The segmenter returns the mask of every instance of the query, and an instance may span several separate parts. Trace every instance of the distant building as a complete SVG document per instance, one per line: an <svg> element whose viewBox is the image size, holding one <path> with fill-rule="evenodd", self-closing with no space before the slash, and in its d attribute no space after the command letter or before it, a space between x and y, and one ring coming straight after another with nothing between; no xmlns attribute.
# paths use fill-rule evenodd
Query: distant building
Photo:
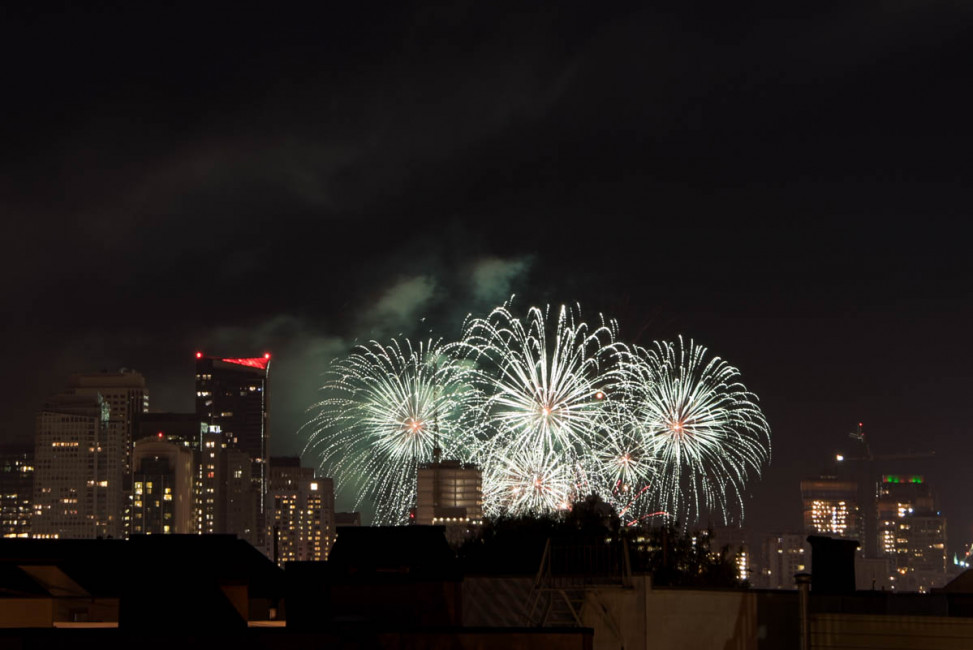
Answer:
<svg viewBox="0 0 973 650"><path fill-rule="evenodd" d="M220 487L222 491L225 516L224 533L234 534L259 548L262 537L259 530L259 497L253 481L252 473L254 465L250 456L242 450L230 446L223 450L223 460L226 466L222 473L223 481Z"/></svg>
<svg viewBox="0 0 973 650"><path fill-rule="evenodd" d="M29 537L32 508L32 496L34 477L34 445L20 445L10 444L0 446L0 537L12 538Z"/></svg>
<svg viewBox="0 0 973 650"><path fill-rule="evenodd" d="M471 526L480 526L483 517L482 474L478 467L455 460L440 460L439 449L435 449L432 463L424 463L419 466L417 477L417 499L414 523L418 525L442 525L447 527L447 538L452 540L456 533L461 533Z"/></svg>
<svg viewBox="0 0 973 650"><path fill-rule="evenodd" d="M811 573L811 548L807 540L807 535L802 533L782 533L765 538L762 544L761 564L758 578L754 580L754 585L761 588L774 589L796 589L795 573Z"/></svg>
<svg viewBox="0 0 973 650"><path fill-rule="evenodd" d="M942 586L947 581L946 540L946 520L937 509L933 491L922 475L907 475L889 474L882 477L876 488L877 500L878 556L892 559L893 588L899 591L913 591L926 592L935 587Z"/></svg>
<svg viewBox="0 0 973 650"><path fill-rule="evenodd" d="M271 474L268 512L272 514L271 529L275 559L279 565L295 561L323 561L328 559L335 536L334 492L333 479L317 477L313 468L301 466L300 459L295 457L276 457L271 460Z"/></svg>
<svg viewBox="0 0 973 650"><path fill-rule="evenodd" d="M258 545L258 515L257 492L253 485L251 472L253 465L250 458L245 452L230 445L218 427L212 426L209 431L201 434L196 466L195 493L196 530L201 534L233 534L254 545Z"/></svg>
<svg viewBox="0 0 973 650"><path fill-rule="evenodd" d="M133 442L138 436L139 419L149 406L149 395L144 377L139 372L123 369L116 372L104 372L71 375L68 391L78 395L100 395L110 407L108 439L118 446L118 450L106 450L105 461L107 465L104 470L109 478L108 499L120 499L123 524L122 534L128 534L131 502L132 450ZM114 479L117 474L121 479Z"/></svg>
<svg viewBox="0 0 973 650"><path fill-rule="evenodd" d="M120 429L110 426L110 406L99 394L87 395L65 393L51 397L37 416L35 446L35 472L31 536L35 538L73 538L122 537L124 530L122 518L123 496L118 484L121 479L119 450L122 444L118 438Z"/></svg>
<svg viewBox="0 0 973 650"><path fill-rule="evenodd" d="M269 375L270 355L253 358L214 358L197 353L196 368L196 413L199 419L213 430L217 427L229 447L234 447L246 453L252 462L251 479L259 495L267 494L269 434Z"/></svg>
<svg viewBox="0 0 973 650"><path fill-rule="evenodd" d="M193 491L194 477L193 451L187 446L166 441L162 433L136 441L133 454L133 504L131 533L136 534L187 534L195 532Z"/></svg>
<svg viewBox="0 0 973 650"><path fill-rule="evenodd" d="M266 516L264 510L269 484L269 380L270 356L230 358L209 357L196 352L196 414L209 432L220 432L223 438L224 460L233 466L224 477L222 484L227 491L222 499L226 507L223 532L232 533L248 540L269 555L269 540L265 539ZM247 476L251 487L248 494L240 481L243 476ZM250 460L249 472L240 467L243 456Z"/></svg>
<svg viewBox="0 0 973 650"><path fill-rule="evenodd" d="M754 561L746 537L746 533L743 528L738 526L727 525L711 527L710 548L712 552L721 553L725 550L727 559L733 562L736 569L736 578L741 582L748 582L752 584L758 577L755 573Z"/></svg>
<svg viewBox="0 0 973 650"><path fill-rule="evenodd" d="M800 485L803 505L804 528L807 533L842 538L861 540L863 531L863 519L858 497L858 484L853 481L843 480L833 476L822 476L818 478L802 480Z"/></svg>

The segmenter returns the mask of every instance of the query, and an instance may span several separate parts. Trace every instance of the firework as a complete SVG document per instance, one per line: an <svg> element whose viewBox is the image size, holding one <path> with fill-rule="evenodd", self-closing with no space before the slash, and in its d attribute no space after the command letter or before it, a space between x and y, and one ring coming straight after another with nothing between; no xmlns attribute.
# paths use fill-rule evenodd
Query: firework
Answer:
<svg viewBox="0 0 973 650"><path fill-rule="evenodd" d="M621 371L628 404L640 437L651 450L656 463L654 480L646 503L665 511L672 517L692 520L705 510L721 512L727 519L730 502L739 506L742 515L744 485L750 476L758 474L770 455L769 427L752 393L739 381L739 371L718 357L707 357L707 350L690 340L688 344L680 337L677 343L657 342L650 348L633 348Z"/></svg>
<svg viewBox="0 0 973 650"><path fill-rule="evenodd" d="M415 503L417 464L430 460L437 444L445 456L479 465L483 473L484 512L489 515L541 514L560 510L593 492L614 506L623 522L632 523L662 516L690 521L706 511L728 514L738 506L742 516L744 486L769 458L769 428L754 396L739 382L739 371L692 341L657 342L646 348L625 346L616 340L616 323L602 319L590 326L575 308L530 308L522 319L503 305L484 318L469 318L460 341L446 345L431 341L414 346L407 341L359 346L347 357L332 364L322 401L315 405L307 450L318 454L323 471L335 477L337 490L355 489L358 503L373 502L378 524L404 523Z"/></svg>
<svg viewBox="0 0 973 650"><path fill-rule="evenodd" d="M388 346L373 342L359 346L347 357L333 363L323 390L326 398L311 408L317 413L307 426L311 434L306 449L319 457L321 468L336 479L336 489L355 489L357 494L356 508L365 499L376 505L376 524L405 523L415 500L417 464L430 460L433 448L437 445L449 456L460 452L464 420L473 412L470 406L474 391L468 382L469 370L446 353L440 342L428 341L415 347L408 341L393 340Z"/></svg>
<svg viewBox="0 0 973 650"><path fill-rule="evenodd" d="M606 396L603 425L599 428L598 437L592 441L591 453L586 459L587 474L595 491L614 507L623 521L632 516L637 516L650 484L655 478L659 463L655 456L656 449L649 437L643 435L644 429L638 425L625 399L626 395L620 386L615 386L610 399Z"/></svg>
<svg viewBox="0 0 973 650"><path fill-rule="evenodd" d="M560 454L541 448L521 447L512 453L498 456L484 468L484 500L492 512L522 515L539 515L561 510L567 510L579 495L583 494L583 483L579 483L578 467Z"/></svg>
<svg viewBox="0 0 973 650"><path fill-rule="evenodd" d="M540 459L551 462L554 469L573 466L572 459L587 458L602 426L607 373L605 367L611 361L615 335L614 322L591 327L581 320L577 313L562 306L554 315L549 309L531 308L524 319L516 317L505 307L496 308L488 317L469 320L459 349L476 364L475 378L483 401L479 410L481 441L473 448L474 460L483 467L489 488L484 495L486 512L518 514L534 511L546 500L538 497L508 499L491 481L508 475L511 467L524 469L524 476L532 472L538 475L537 464Z"/></svg>

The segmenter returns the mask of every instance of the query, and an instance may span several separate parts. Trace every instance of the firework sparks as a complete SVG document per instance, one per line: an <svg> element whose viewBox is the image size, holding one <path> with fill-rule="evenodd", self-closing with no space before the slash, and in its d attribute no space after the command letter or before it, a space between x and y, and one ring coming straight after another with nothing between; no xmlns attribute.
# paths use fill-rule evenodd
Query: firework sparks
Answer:
<svg viewBox="0 0 973 650"><path fill-rule="evenodd" d="M657 342L650 349L634 348L623 370L630 408L659 465L650 502L676 516L696 517L704 510L721 511L726 518L729 499L743 509L743 488L749 476L758 474L769 457L769 427L751 392L739 380L739 371L718 357L707 358L706 348L679 338L677 343Z"/></svg>
<svg viewBox="0 0 973 650"><path fill-rule="evenodd" d="M317 414L308 425L311 433L306 450L318 455L322 468L337 479L336 488L354 487L358 496L357 506L364 498L376 503L376 522L392 524L405 522L415 499L417 464L429 460L437 443L448 455L460 452L464 418L472 412L467 405L474 391L467 381L468 369L445 353L439 342L430 341L415 347L407 340L403 343L393 340L387 347L375 342L357 347L351 355L334 363L324 388L326 398L313 407Z"/></svg>
<svg viewBox="0 0 973 650"><path fill-rule="evenodd" d="M591 327L569 308L562 306L554 315L549 309L531 308L524 319L516 317L505 307L496 308L488 317L468 321L460 350L477 364L476 380L484 401L480 412L483 418L482 430L489 439L474 460L482 465L487 476L499 478L526 458L530 467L536 467L538 458L550 459L558 469L570 465L569 459L587 458L603 424L605 369L614 346L615 328L613 322ZM488 490L484 498L487 512L494 512L500 509L517 514L534 510L545 499L504 499L504 490Z"/></svg>
<svg viewBox="0 0 973 650"><path fill-rule="evenodd" d="M322 469L336 478L336 489L355 488L359 503L365 500L375 503L377 524L405 523L415 502L417 465L430 459L437 443L446 456L478 464L483 471L484 511L488 514L537 514L565 509L575 499L594 492L610 503L629 524L662 515L690 520L708 510L727 513L738 505L742 516L744 486L769 459L769 428L754 396L739 382L739 371L694 342L657 342L647 348L627 347L616 341L616 323L607 320L591 327L572 308L532 308L520 319L504 305L483 318L468 319L461 341L445 345L432 341L413 347L408 341L358 346L349 357L334 362L314 419L306 426L311 432L307 449L319 455Z"/></svg>

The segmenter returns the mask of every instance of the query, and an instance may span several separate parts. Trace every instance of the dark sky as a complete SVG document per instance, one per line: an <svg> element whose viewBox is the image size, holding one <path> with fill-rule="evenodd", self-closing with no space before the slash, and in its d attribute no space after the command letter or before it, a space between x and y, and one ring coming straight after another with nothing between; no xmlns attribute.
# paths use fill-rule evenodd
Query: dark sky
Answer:
<svg viewBox="0 0 973 650"><path fill-rule="evenodd" d="M0 194L5 349L0 434L6 440L30 438L34 411L76 371L130 367L147 375L154 410L192 410L193 351L232 355L273 353L273 449L294 454L304 446L297 433L329 360L358 340L402 334L456 336L463 315L482 312L516 292L519 305L566 301L619 319L623 339L643 343L680 334L694 338L741 369L746 384L759 395L773 430L773 463L754 487L745 522L756 530L799 528L799 478L826 468L836 450L855 451L847 433L862 419L877 453L935 449L937 456L901 468L924 472L939 491L953 546L973 540L973 504L967 499L973 358L969 210L973 177L973 10L966 2L700 2L560 2L537 8L520 3L317 3L313 8L240 2L218 9L171 3L67 3L42 10L23 2L1 9Z"/></svg>

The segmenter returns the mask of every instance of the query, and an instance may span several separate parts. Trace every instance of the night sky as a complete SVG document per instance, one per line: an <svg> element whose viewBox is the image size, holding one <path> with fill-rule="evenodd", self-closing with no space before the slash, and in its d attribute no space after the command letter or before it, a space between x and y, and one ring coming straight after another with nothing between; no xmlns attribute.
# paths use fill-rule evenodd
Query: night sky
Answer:
<svg viewBox="0 0 973 650"><path fill-rule="evenodd" d="M973 271L968 253L973 175L973 8L966 2L559 3L541 8L518 3L319 3L312 8L252 2L205 10L193 4L109 3L41 9L19 2L1 9L0 231L5 340L0 440L30 440L35 410L74 372L129 367L147 376L153 410L192 411L194 352L242 357L272 351L272 448L275 454L298 453L304 445L297 433L329 361L358 341L403 335L456 337L465 314L482 314L515 293L515 305L579 302L584 314L618 318L623 340L642 343L683 333L740 368L746 385L759 395L773 431L773 463L752 487L745 524L756 531L800 529L799 478L827 469L835 451L857 452L847 434L862 420L875 453L936 450L936 458L901 463L889 469L926 473L949 520L951 552L973 539L973 502L968 498L973 394Z"/></svg>

